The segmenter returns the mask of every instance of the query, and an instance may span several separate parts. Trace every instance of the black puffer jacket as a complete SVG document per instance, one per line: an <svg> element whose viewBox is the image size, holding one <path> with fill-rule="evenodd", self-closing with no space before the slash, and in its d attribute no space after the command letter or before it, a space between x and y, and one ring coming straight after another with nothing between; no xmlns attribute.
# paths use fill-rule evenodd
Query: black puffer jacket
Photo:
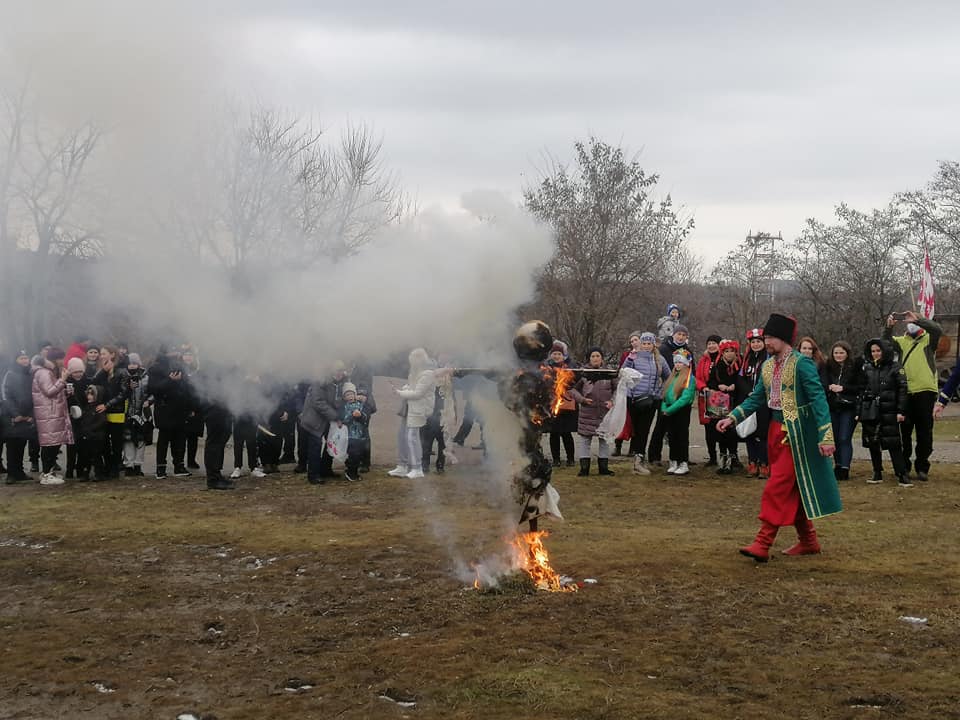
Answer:
<svg viewBox="0 0 960 720"><path fill-rule="evenodd" d="M859 401L859 415L862 427L862 441L864 447L874 447L878 445L883 449L897 448L901 446L901 437L897 414L904 415L907 409L907 381L899 363L893 360L893 350L888 342L879 338L875 338L865 343L862 376L862 389ZM879 363L873 363L870 349L873 344L879 344L884 351Z"/></svg>
<svg viewBox="0 0 960 720"><path fill-rule="evenodd" d="M30 367L23 367L18 364L14 363L4 375L0 384L0 415L5 426L4 435L5 439L33 439L37 437L36 425L33 421L14 423L12 419L19 416L33 418L34 412L32 394L32 379Z"/></svg>
<svg viewBox="0 0 960 720"><path fill-rule="evenodd" d="M850 358L841 365L830 359L820 371L820 376L831 411L838 412L858 409L858 403L861 392L862 377L861 368L864 362L857 359ZM843 387L842 393L835 393L829 390L829 385L839 385Z"/></svg>

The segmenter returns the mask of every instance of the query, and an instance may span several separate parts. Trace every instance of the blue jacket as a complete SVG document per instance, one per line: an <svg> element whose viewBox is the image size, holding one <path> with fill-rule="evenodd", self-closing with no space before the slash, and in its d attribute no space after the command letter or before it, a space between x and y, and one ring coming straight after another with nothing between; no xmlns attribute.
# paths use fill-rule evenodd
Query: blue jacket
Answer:
<svg viewBox="0 0 960 720"><path fill-rule="evenodd" d="M630 390L629 397L634 398L649 397L662 398L663 382L669 377L671 370L663 356L656 356L656 363L654 353L641 351L628 354L623 363L622 367L632 368L643 374L638 383Z"/></svg>

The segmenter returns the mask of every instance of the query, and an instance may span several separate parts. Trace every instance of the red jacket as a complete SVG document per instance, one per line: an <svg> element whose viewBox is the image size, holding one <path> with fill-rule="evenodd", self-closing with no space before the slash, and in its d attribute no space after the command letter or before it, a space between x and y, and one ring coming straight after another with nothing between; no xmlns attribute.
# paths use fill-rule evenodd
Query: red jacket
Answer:
<svg viewBox="0 0 960 720"><path fill-rule="evenodd" d="M698 396L698 412L700 424L705 425L709 424L710 420L706 415L706 403L705 398L702 392L707 386L712 368L719 358L719 351L712 358L706 350L699 360L695 371L696 385Z"/></svg>

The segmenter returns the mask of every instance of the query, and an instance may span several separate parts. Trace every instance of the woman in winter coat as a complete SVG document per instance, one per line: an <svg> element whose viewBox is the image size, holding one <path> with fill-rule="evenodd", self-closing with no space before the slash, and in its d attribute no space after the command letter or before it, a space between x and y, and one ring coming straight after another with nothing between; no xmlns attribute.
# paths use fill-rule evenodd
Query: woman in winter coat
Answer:
<svg viewBox="0 0 960 720"><path fill-rule="evenodd" d="M710 390L726 393L730 399L730 409L733 410L736 393L736 381L739 373L741 362L738 342L734 340L725 340L718 346L719 357L709 372L706 386ZM734 433L720 433L715 428L721 417L709 417L708 432L716 439L720 452L718 473L726 475L743 469L738 457L738 436Z"/></svg>
<svg viewBox="0 0 960 720"><path fill-rule="evenodd" d="M741 404L752 392L756 384L760 379L760 369L768 356L765 346L762 328L753 328L746 333L748 350L743 360L736 382L735 406ZM767 451L767 435L770 419L769 407L764 406L756 412L757 427L756 431L744 439L748 458L747 472L749 476L765 479L769 478L769 465Z"/></svg>
<svg viewBox="0 0 960 720"><path fill-rule="evenodd" d="M835 474L838 481L848 480L853 451L853 436L858 408L861 380L860 362L854 360L852 348L847 342L841 340L834 343L830 351L830 355L820 372L821 379L827 396L836 446L836 452L834 456Z"/></svg>
<svg viewBox="0 0 960 720"><path fill-rule="evenodd" d="M873 484L882 483L882 449L888 450L899 484L903 487L913 487L908 478L902 450L900 423L904 420L907 409L907 383L905 375L899 363L893 359L893 350L888 342L879 338L874 338L865 344L862 381L858 417L862 427L862 445L869 449L873 466L873 477L866 482Z"/></svg>
<svg viewBox="0 0 960 720"><path fill-rule="evenodd" d="M718 462L717 449L719 439L715 431L715 423L711 423L709 418L706 414L706 402L705 393L712 369L720 357L719 347L722 339L718 334L710 334L707 339L705 351L697 362L695 372L698 400L698 416L700 424L704 427L705 442L708 452L707 466L716 466Z"/></svg>
<svg viewBox="0 0 960 720"><path fill-rule="evenodd" d="M66 381L68 409L70 414L75 443L67 448L67 463L64 479L71 479L81 476L79 460L79 441L80 419L87 402L87 389L91 384L91 379L86 376L86 370L85 361L80 357L74 357L67 361L67 377Z"/></svg>
<svg viewBox="0 0 960 720"><path fill-rule="evenodd" d="M25 451L28 443L36 438L36 427L34 416L32 393L32 381L30 369L30 358L26 351L19 351L15 361L4 374L0 383L0 421L4 426L4 435L7 452L7 484L30 481L29 477L24 470L23 464Z"/></svg>
<svg viewBox="0 0 960 720"><path fill-rule="evenodd" d="M659 407L663 389L663 384L670 373L670 366L657 349L655 336L649 332L634 332L630 337L631 349L621 366L639 371L642 376L635 386L629 391L627 409L632 428L630 451L634 456L634 471L639 474L651 474L645 462L648 436Z"/></svg>
<svg viewBox="0 0 960 720"><path fill-rule="evenodd" d="M578 421L578 454L580 466L579 476L588 476L591 462L591 450L592 438L596 436L599 425L611 407L617 381L610 379L592 379L583 377L578 380L570 391L570 395L579 406ZM598 437L598 475L613 475L609 468L609 445L605 439ZM592 369L602 369L604 365L604 355L600 347L590 349L587 366Z"/></svg>
<svg viewBox="0 0 960 720"><path fill-rule="evenodd" d="M572 466L576 464L574 458L575 452L573 435L578 429L578 416L576 404L568 391L564 395L558 410L549 423L549 439L553 466L561 465L560 446L562 441L566 457L566 466ZM559 341L555 341L550 353L547 365L555 370L572 369L573 365L570 360L566 343Z"/></svg>
<svg viewBox="0 0 960 720"><path fill-rule="evenodd" d="M67 372L63 364L65 353L61 348L53 348L48 351L46 360L41 356L36 356L32 369L32 393L35 419L41 451L41 485L63 485L63 478L54 473L53 468L62 445L75 443L68 410L66 394L66 384Z"/></svg>
<svg viewBox="0 0 960 720"><path fill-rule="evenodd" d="M422 467L422 447L419 429L425 426L429 417L433 414L435 402L436 379L431 361L424 348L416 348L409 355L410 367L407 384L395 391L406 403L406 422L402 422L398 441L398 466L391 473L396 477L403 468L409 468L405 476L412 479L425 477Z"/></svg>
<svg viewBox="0 0 960 720"><path fill-rule="evenodd" d="M689 435L690 415L693 401L696 394L696 379L691 366L692 357L686 349L679 349L673 355L674 367L665 385L661 407L661 411L666 423L666 429L670 450L670 463L667 474L685 475L689 473Z"/></svg>
<svg viewBox="0 0 960 720"><path fill-rule="evenodd" d="M100 349L100 370L90 383L103 387L102 400L94 407L95 412L104 414L106 418L106 427L104 428L103 457L102 467L106 478L118 478L121 468L126 417L126 407L130 394L130 380L128 371L117 367L118 352L115 347L105 346Z"/></svg>

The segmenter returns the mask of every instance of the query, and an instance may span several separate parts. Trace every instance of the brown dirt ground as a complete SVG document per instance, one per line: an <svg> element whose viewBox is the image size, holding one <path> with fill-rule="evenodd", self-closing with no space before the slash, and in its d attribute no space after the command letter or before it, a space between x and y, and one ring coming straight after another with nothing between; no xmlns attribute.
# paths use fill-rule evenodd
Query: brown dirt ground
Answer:
<svg viewBox="0 0 960 720"><path fill-rule="evenodd" d="M476 452L467 463L419 484L384 476L385 465L358 483L313 487L291 473L244 481L234 493L205 492L197 479L0 488L0 718L175 718L186 711L207 718L768 718L960 718L960 610L957 520L960 509L960 466L937 464L930 482L911 489L863 484L869 468L860 463L843 489L846 512L818 523L825 554L758 565L735 553L755 532L760 486L757 480L718 477L699 465L688 478L633 476L621 462L614 478L577 478L566 468L555 477L567 522L551 522L547 544L559 572L599 581L576 593L550 594L512 586L500 593L477 593L454 575L449 545L471 560L500 547L501 514L475 492L483 472ZM927 625L910 625L899 616L926 616ZM792 532L783 531L778 549L792 542Z"/></svg>

